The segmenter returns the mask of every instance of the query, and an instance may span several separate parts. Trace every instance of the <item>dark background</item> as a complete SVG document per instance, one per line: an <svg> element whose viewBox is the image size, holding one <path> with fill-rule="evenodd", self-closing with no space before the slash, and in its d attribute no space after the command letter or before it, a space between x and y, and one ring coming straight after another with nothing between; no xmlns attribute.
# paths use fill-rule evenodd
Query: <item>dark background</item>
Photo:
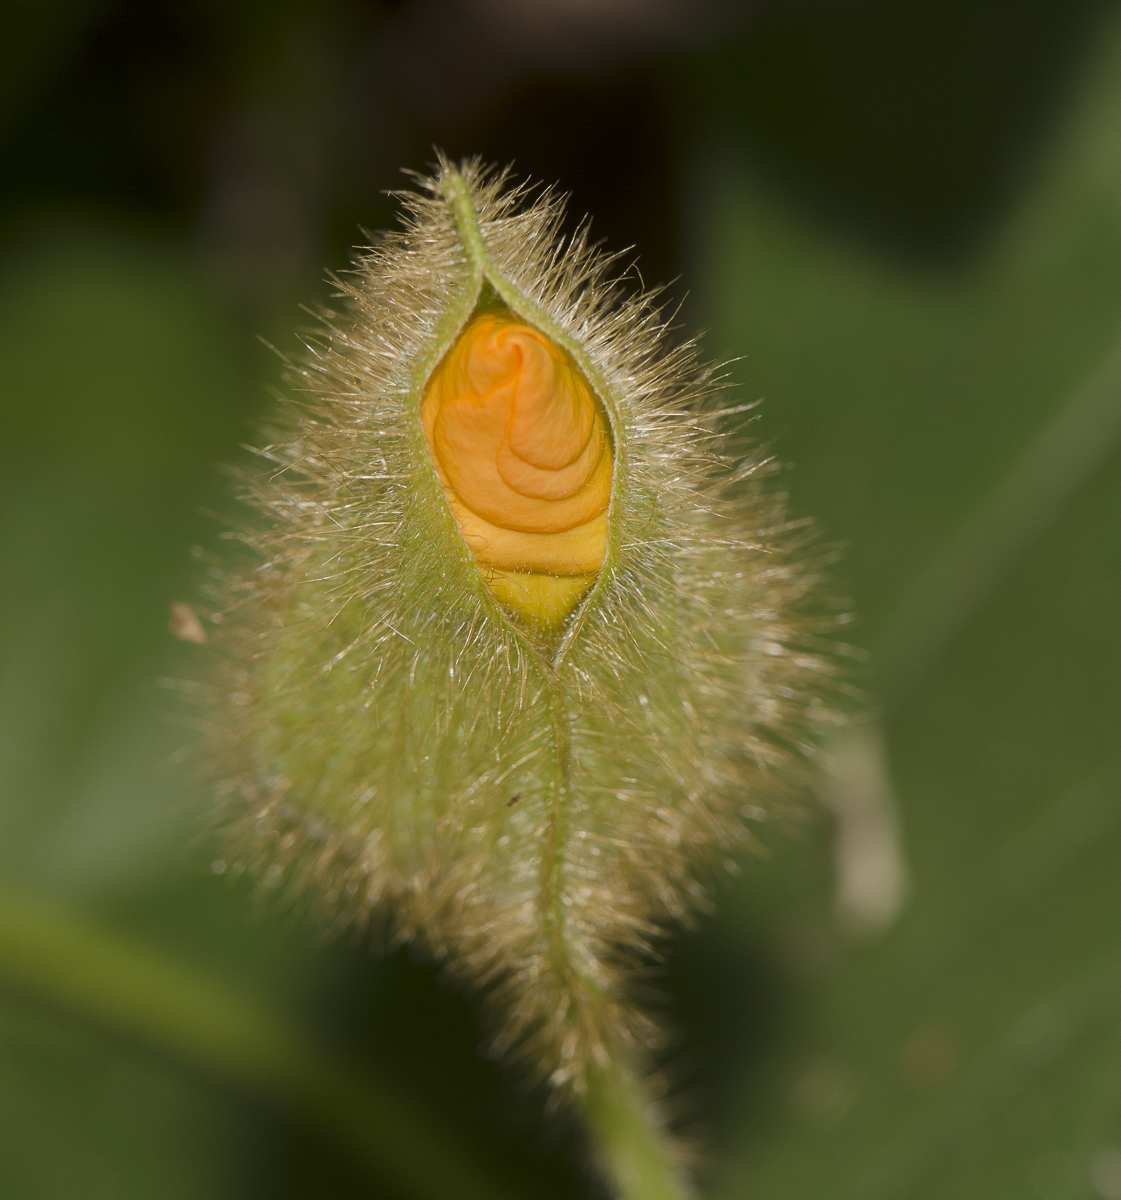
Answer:
<svg viewBox="0 0 1121 1200"><path fill-rule="evenodd" d="M0 877L6 894L42 901L259 996L468 1144L484 1170L525 1196L592 1195L578 1132L477 1049L486 1032L475 1004L403 949L377 955L355 938L334 941L212 869L201 795L181 752L193 739L177 698L196 661L167 631L168 603L193 595L229 498L221 472L268 409L282 369L266 343L291 354L355 241L395 220L391 190L442 150L497 162L570 193L570 224L587 213L608 249L632 248L646 284L666 284L683 330L708 326L707 353L729 360L743 400L767 397L752 433L790 462L791 504L845 549L836 580L859 614L852 641L879 654L853 669L886 736L912 890L901 920L875 937L847 935L832 911L831 820L776 833L700 927L666 946L665 1005L679 1035L669 1061L680 1128L697 1142L706 1193L740 1197L1121 1197L1121 1019L1117 783L1121 474L1110 402L1079 416L1085 381L1121 396L1114 350L1121 328L1121 101L1117 6L1097 0L828 0L747 4L677 0L398 0L392 3L23 3L7 5L0 51ZM0 1188L11 1198L413 1195L285 1109L13 969L0 937ZM1012 488L1012 515L985 527L994 496L1035 444L1067 485ZM980 569L936 574L978 527L994 529ZM1088 454L1047 442L1066 410ZM948 577L950 598L925 612L929 580Z"/></svg>

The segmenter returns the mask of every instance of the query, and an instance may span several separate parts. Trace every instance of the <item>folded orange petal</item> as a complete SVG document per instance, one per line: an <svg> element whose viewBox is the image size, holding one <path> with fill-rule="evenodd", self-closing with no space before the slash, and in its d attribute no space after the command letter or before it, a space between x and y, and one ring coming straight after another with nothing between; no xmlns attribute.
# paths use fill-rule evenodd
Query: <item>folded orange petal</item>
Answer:
<svg viewBox="0 0 1121 1200"><path fill-rule="evenodd" d="M606 549L606 511L610 497L613 469L611 441L604 416L590 387L568 354L539 331L522 323L508 310L488 310L474 317L430 379L423 402L422 418L430 449L461 532L481 565L554 577L592 576L602 565ZM558 607L565 616L582 592L569 582L552 597L548 582L536 581L524 588L503 585L501 599L531 618L553 625ZM518 601L518 597L547 597L543 602ZM560 599L575 596L567 608Z"/></svg>

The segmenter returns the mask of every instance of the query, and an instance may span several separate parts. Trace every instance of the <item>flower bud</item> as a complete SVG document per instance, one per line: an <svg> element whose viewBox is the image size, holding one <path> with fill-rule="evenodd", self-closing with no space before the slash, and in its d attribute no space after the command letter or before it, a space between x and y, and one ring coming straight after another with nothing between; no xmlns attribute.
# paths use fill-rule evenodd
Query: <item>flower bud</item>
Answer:
<svg viewBox="0 0 1121 1200"><path fill-rule="evenodd" d="M807 751L830 662L804 612L816 578L758 461L733 465L723 455L710 373L697 366L691 346L667 348L664 322L646 296L623 297L585 236L559 240L560 205L549 193L531 205L499 175L446 163L404 198L406 227L373 245L341 285L346 308L324 316L324 329L294 380L286 430L259 452L266 469L247 476L246 494L260 516L242 535L254 561L225 578L214 742L222 768L225 819L234 851L268 880L286 879L347 923L389 913L396 936L414 939L461 976L487 987L496 1007L496 1046L516 1050L556 1087L578 1093L617 1062L639 1059L658 1032L631 996L631 981L665 923L683 917L703 894L696 872L746 840L748 822L766 816Z"/></svg>

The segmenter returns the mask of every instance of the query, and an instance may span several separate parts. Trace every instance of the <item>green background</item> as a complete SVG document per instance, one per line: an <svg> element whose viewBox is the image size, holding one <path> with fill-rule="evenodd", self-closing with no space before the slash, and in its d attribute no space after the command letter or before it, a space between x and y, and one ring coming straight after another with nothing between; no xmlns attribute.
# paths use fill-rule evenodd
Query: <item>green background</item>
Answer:
<svg viewBox="0 0 1121 1200"><path fill-rule="evenodd" d="M664 979L678 1126L696 1145L704 1195L725 1198L1121 1198L1121 11L1106 3L872 2L691 6L677 25L640 20L631 7L565 34L480 3L23 3L7 6L0 77L0 1192L12 1198L594 1196L578 1132L477 1049L485 1033L476 1005L405 949L379 955L354 936L335 939L221 871L190 762L193 650L167 633L168 604L193 596L231 503L219 464L236 460L282 371L262 339L290 353L358 230L391 223L399 167L423 169L434 141L455 155L476 151L565 189L612 249L634 244L646 282L667 282L683 330L705 326L707 354L730 361L739 401L766 401L745 431L783 460L794 513L815 515L855 614L852 675L884 740L910 890L898 921L858 937L836 916L832 817L773 832L700 927L668 943Z"/></svg>

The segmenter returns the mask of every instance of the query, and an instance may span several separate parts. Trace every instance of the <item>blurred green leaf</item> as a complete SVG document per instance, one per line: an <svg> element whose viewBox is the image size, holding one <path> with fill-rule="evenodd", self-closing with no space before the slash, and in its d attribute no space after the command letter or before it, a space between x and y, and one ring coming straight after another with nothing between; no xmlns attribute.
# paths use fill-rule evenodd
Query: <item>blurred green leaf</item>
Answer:
<svg viewBox="0 0 1121 1200"><path fill-rule="evenodd" d="M11 581L0 599L0 784L7 799L0 813L0 863L8 880L60 883L65 874L117 878L126 861L141 862L160 845L176 852L185 837L184 781L170 770L172 753L190 739L167 720L172 707L155 682L177 653L166 627L169 602L192 591L190 540L208 531L196 508L218 483L211 464L242 434L249 377L214 298L188 259L171 248L63 226L34 234L0 280L0 355L5 371L4 507L0 515L0 553Z"/></svg>
<svg viewBox="0 0 1121 1200"><path fill-rule="evenodd" d="M1121 809L1119 802L1121 471L1117 449L1121 383L1112 367L1121 333L1121 45L1107 42L1031 197L978 259L956 267L920 269L857 247L785 210L719 145L698 167L694 217L704 300L717 352L747 354L734 371L753 396L765 394L763 428L798 466L790 481L797 510L816 512L827 534L848 543L843 573L864 619L856 640L885 646L873 674L895 686L902 659L910 676L886 717L912 882L913 900L903 922L880 942L840 949L805 859L825 852L817 842L779 855L758 874L811 881L799 900L741 917L787 966L794 1010L740 1089L741 1124L720 1172L719 1195L760 1197L1108 1197L1121 1194L1113 1157L1121 1139ZM794 945L809 921L824 949L809 961ZM927 589L947 589L927 612ZM739 899L755 902L759 879Z"/></svg>
<svg viewBox="0 0 1121 1200"><path fill-rule="evenodd" d="M0 548L7 585L0 593L0 866L6 887L18 886L87 906L128 880L178 867L193 829L186 776L173 770L173 756L190 738L167 719L171 706L155 686L157 676L183 659L166 631L167 603L190 589L187 547L202 527L195 508L205 494L210 459L235 436L244 414L245 372L206 284L181 250L153 241L55 221L24 232L20 255L9 256L0 284L0 355L5 371ZM168 1062L122 1047L11 994L7 979L0 1019L3 1072L0 1101L5 1114L0 1177L11 1196L201 1197L237 1194L230 1159L252 1130L245 1113Z"/></svg>
<svg viewBox="0 0 1121 1200"><path fill-rule="evenodd" d="M201 971L89 922L35 902L9 897L0 898L0 980L157 1051L161 1055L284 1107L329 1141L337 1141L354 1160L372 1165L373 1172L422 1195L436 1197L502 1197L503 1188L476 1170L470 1151L451 1133L432 1129L423 1115L391 1090L355 1073L261 1003Z"/></svg>
<svg viewBox="0 0 1121 1200"><path fill-rule="evenodd" d="M216 1101L210 1089L185 1077L179 1065L104 1039L92 1038L77 1026L6 1002L0 1009L0 1174L5 1194L14 1197L82 1197L91 1200L147 1200L154 1196L175 1200L239 1196L238 1175L232 1168L241 1134L231 1106Z"/></svg>

